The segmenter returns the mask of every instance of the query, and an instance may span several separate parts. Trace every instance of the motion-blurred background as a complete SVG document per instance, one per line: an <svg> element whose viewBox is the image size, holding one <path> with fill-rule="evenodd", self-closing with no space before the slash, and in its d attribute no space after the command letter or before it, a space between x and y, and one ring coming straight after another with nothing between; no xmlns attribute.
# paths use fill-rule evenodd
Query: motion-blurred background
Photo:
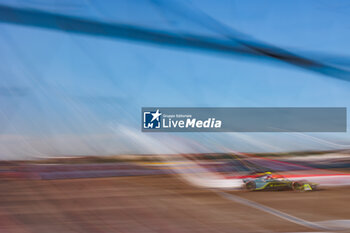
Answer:
<svg viewBox="0 0 350 233"><path fill-rule="evenodd" d="M347 23L349 4L343 1L291 2L269 1L165 1L161 0L115 1L39 1L11 1L1 0L1 85L0 146L3 158L10 159L33 158L62 155L103 155L127 153L170 153L165 147L152 146L152 152L132 138L124 137L129 131L141 137L155 137L162 142L172 140L174 135L146 135L140 133L140 109L145 106L194 107L349 107L349 62L348 46L349 36ZM220 152L223 146L237 151L260 152L343 149L348 147L349 133L309 134L243 134L231 133L209 134L187 133L175 135L179 138L207 145L205 152ZM192 148L183 148L180 152L198 152Z"/></svg>
<svg viewBox="0 0 350 233"><path fill-rule="evenodd" d="M141 107L350 107L350 66L349 41L350 3L346 1L275 1L193 0L189 1L143 0L126 1L62 0L0 0L0 189L0 232L211 232L266 232L347 231L350 225L349 199L350 133L141 133ZM271 172L289 180L306 180L320 185L320 190L313 192L249 192L244 189L243 178L255 178L257 173Z"/></svg>

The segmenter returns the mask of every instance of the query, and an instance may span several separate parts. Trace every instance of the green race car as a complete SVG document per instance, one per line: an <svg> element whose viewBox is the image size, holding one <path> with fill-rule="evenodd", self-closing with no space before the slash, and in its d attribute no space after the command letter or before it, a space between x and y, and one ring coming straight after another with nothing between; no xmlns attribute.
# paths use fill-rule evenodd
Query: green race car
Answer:
<svg viewBox="0 0 350 233"><path fill-rule="evenodd" d="M293 181L286 179L281 176L277 177L273 177L271 173L267 172L260 175L244 178L243 181L244 183L243 188L250 191L268 190L277 191L283 190L306 191L312 191L317 189L317 184L312 183L305 181Z"/></svg>

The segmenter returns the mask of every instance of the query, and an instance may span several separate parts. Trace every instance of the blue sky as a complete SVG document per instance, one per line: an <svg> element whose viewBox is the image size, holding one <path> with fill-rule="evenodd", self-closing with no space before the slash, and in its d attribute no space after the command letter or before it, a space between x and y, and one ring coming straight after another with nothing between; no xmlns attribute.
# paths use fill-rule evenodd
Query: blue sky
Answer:
<svg viewBox="0 0 350 233"><path fill-rule="evenodd" d="M333 107L350 107L350 83L317 74L277 62L265 61L235 56L225 56L208 52L171 48L124 40L114 40L0 23L1 78L0 83L0 150L3 158L17 158L59 155L143 153L143 143L139 144L134 138L125 135L125 130L135 132L139 141L151 136L159 140L177 140L179 144L184 141L207 145L207 151L218 151L222 148L244 151L280 151L314 149L333 149L349 142L349 133L307 134L312 136L285 134L249 133L245 134L223 133L201 134L197 133L152 135L139 132L141 107L148 106L179 107ZM159 8L149 0L129 1L11 1L1 0L0 4L44 10L109 22L119 22L159 29L213 35L218 34L190 21L192 10L199 10L252 38L295 51L317 52L339 56L349 56L350 27L349 3L342 1L190 1L167 2L169 8ZM170 10L175 6L184 7L184 15L178 15ZM184 152L197 149L184 147Z"/></svg>

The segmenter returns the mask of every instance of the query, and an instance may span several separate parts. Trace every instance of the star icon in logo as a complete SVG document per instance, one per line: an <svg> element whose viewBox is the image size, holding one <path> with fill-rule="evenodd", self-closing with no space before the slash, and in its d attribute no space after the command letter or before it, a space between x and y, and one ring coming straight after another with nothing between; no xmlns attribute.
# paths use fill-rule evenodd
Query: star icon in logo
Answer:
<svg viewBox="0 0 350 233"><path fill-rule="evenodd" d="M163 113L159 113L159 109L156 109L158 110L154 113L151 113L153 117L152 118L151 122L153 122L155 120L159 121L159 116L163 115L161 114Z"/></svg>

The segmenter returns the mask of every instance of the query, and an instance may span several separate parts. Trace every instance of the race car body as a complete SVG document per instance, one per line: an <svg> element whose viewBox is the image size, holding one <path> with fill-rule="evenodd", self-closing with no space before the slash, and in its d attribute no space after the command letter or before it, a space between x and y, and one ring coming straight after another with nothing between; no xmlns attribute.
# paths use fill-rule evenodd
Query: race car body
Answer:
<svg viewBox="0 0 350 233"><path fill-rule="evenodd" d="M269 190L277 191L282 190L306 191L311 191L316 189L317 188L317 184L312 183L305 181L293 181L286 179L282 176L274 177L268 172L254 178L247 178L243 179L244 184L244 188L250 191Z"/></svg>

